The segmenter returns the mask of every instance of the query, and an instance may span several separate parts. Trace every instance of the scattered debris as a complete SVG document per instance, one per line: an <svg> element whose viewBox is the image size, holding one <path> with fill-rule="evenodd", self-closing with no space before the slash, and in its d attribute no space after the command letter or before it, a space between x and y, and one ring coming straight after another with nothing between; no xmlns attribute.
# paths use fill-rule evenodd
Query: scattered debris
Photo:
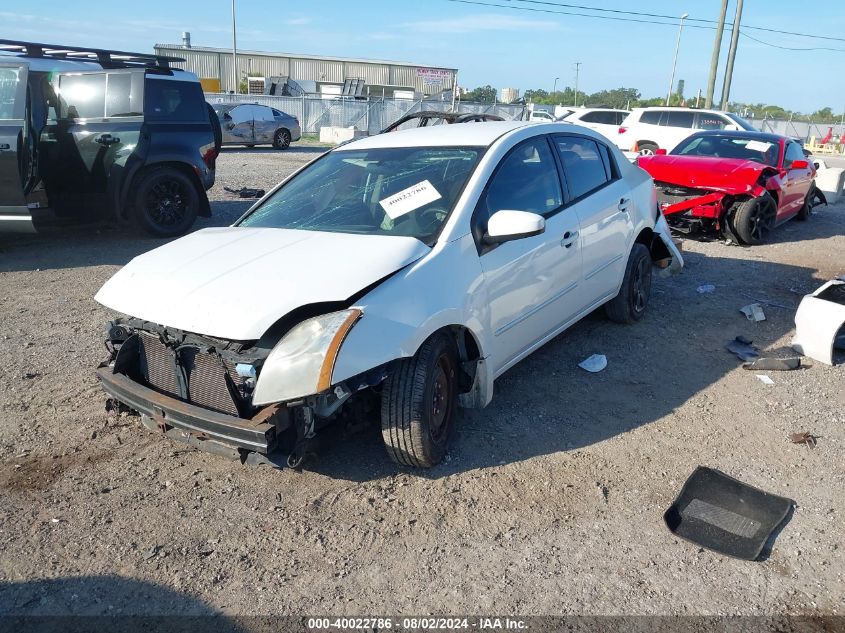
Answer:
<svg viewBox="0 0 845 633"><path fill-rule="evenodd" d="M809 448L815 448L817 444L818 437L809 432L800 432L792 433L789 437L791 442L797 444L805 444Z"/></svg>
<svg viewBox="0 0 845 633"><path fill-rule="evenodd" d="M845 281L836 279L827 282L811 294L804 297L799 305L795 317L796 333L791 346L799 353L829 365L833 365L833 349L842 343L840 332L845 326Z"/></svg>
<svg viewBox="0 0 845 633"><path fill-rule="evenodd" d="M740 310L746 317L750 321L758 322L767 320L761 305L758 303L753 303L740 308Z"/></svg>
<svg viewBox="0 0 845 633"><path fill-rule="evenodd" d="M145 552L144 560L149 560L157 556L162 546L157 545L153 545L147 549L146 554Z"/></svg>
<svg viewBox="0 0 845 633"><path fill-rule="evenodd" d="M607 367L607 359L605 355L594 354L577 365L587 371L593 373L597 373L603 370Z"/></svg>
<svg viewBox="0 0 845 633"><path fill-rule="evenodd" d="M241 198L260 198L264 196L266 192L262 189L249 188L245 187L239 189L235 189L228 187L224 187L224 190L237 196Z"/></svg>
<svg viewBox="0 0 845 633"><path fill-rule="evenodd" d="M712 293L716 290L716 286L712 284L702 284L697 289L698 294L707 294Z"/></svg>
<svg viewBox="0 0 845 633"><path fill-rule="evenodd" d="M759 351L756 347L752 345L752 341L743 336L738 336L726 345L726 349L737 356L741 360L745 362L750 362L759 358Z"/></svg>
<svg viewBox="0 0 845 633"><path fill-rule="evenodd" d="M22 375L23 379L30 380L41 376L41 374L37 372L27 372Z"/></svg>
<svg viewBox="0 0 845 633"><path fill-rule="evenodd" d="M773 380L769 377L767 375L761 374L757 374L756 377L763 383L767 385L773 385L775 384Z"/></svg>
<svg viewBox="0 0 845 633"><path fill-rule="evenodd" d="M789 371L798 369L808 365L802 365L802 361L800 357L784 358L761 357L754 361L743 364L743 368L748 370L769 371Z"/></svg>
<svg viewBox="0 0 845 633"><path fill-rule="evenodd" d="M685 483L678 497L664 515L665 524L673 534L699 545L729 556L747 560L758 560L767 542L782 524L787 521L795 502L790 499L774 495L750 486L714 469L698 466Z"/></svg>

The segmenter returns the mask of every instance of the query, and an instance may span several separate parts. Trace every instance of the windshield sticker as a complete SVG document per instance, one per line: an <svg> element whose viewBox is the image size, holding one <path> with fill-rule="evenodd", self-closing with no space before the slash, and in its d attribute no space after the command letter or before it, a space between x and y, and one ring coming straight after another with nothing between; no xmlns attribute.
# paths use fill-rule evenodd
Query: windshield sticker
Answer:
<svg viewBox="0 0 845 633"><path fill-rule="evenodd" d="M443 197L428 180L425 180L379 201L380 205L389 218L395 219Z"/></svg>
<svg viewBox="0 0 845 633"><path fill-rule="evenodd" d="M762 152L766 152L772 147L772 143L752 140L746 144L745 148L753 151Z"/></svg>

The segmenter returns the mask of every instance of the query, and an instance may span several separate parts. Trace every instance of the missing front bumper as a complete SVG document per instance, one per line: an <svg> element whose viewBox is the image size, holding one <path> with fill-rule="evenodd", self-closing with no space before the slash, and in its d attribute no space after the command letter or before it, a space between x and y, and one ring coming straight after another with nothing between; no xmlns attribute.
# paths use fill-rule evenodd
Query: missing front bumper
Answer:
<svg viewBox="0 0 845 633"><path fill-rule="evenodd" d="M286 415L281 422L276 414L281 411L272 406L263 409L252 419L241 418L205 409L162 394L138 383L123 374L114 373L110 367L97 368L97 376L107 394L150 419L165 433L172 429L176 429L200 441L212 441L234 449L241 449L263 453L270 453L276 448L279 434L290 424Z"/></svg>

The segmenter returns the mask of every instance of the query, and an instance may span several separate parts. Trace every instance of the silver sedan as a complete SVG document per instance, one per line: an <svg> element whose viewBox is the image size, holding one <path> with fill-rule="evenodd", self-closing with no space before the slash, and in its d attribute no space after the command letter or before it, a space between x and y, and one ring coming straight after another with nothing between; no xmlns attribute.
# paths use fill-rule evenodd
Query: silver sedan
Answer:
<svg viewBox="0 0 845 633"><path fill-rule="evenodd" d="M258 104L212 104L221 124L223 145L246 145L250 147L261 144L271 144L278 149L285 149L294 141L300 140L301 130L299 121L293 116L271 107Z"/></svg>

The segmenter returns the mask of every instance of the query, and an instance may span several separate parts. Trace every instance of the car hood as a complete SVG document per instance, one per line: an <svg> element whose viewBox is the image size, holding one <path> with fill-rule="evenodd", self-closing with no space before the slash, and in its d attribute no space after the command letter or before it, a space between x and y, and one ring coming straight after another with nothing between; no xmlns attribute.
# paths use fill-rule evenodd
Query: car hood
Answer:
<svg viewBox="0 0 845 633"><path fill-rule="evenodd" d="M431 248L411 237L362 235L284 229L226 227L201 230L134 258L102 287L94 299L115 311L176 329L231 340L256 340L279 319L298 307L314 303L343 301L429 252Z"/></svg>
<svg viewBox="0 0 845 633"><path fill-rule="evenodd" d="M738 159L692 156L657 155L638 158L638 165L652 176L655 181L664 182L692 187L730 192L746 191L757 183L760 175L765 171L776 172L775 168L757 162Z"/></svg>

